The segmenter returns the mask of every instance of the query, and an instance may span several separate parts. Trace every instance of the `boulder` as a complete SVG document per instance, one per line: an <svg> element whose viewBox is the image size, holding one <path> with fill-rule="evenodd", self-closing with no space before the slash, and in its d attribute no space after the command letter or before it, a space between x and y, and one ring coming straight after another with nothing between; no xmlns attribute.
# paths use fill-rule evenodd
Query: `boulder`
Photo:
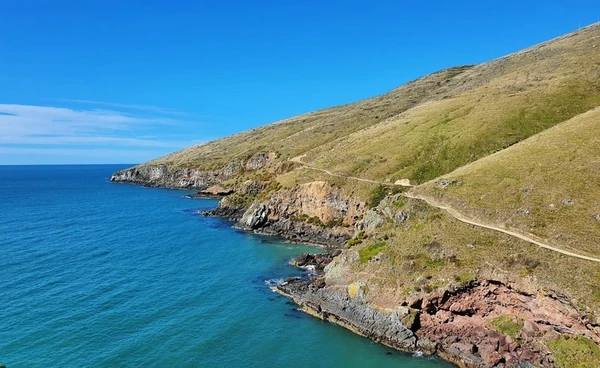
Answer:
<svg viewBox="0 0 600 368"><path fill-rule="evenodd" d="M409 179L400 179L395 181L394 184L395 185L401 186L408 187L412 186Z"/></svg>

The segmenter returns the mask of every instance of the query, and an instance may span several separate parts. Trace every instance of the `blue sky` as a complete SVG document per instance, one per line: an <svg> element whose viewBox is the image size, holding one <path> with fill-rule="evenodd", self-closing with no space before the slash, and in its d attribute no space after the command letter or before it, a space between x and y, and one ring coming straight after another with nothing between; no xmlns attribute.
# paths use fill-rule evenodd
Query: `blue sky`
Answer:
<svg viewBox="0 0 600 368"><path fill-rule="evenodd" d="M380 94L418 77L446 67L484 62L552 38L600 20L600 5L593 1L520 1L485 2L465 1L282 1L176 1L0 0L0 164L97 163L137 163L192 145L299 114Z"/></svg>

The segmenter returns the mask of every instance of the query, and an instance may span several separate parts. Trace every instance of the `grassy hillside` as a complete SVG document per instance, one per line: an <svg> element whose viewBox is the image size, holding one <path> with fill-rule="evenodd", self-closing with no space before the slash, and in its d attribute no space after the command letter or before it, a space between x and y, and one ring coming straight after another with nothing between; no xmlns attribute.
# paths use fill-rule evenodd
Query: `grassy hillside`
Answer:
<svg viewBox="0 0 600 368"><path fill-rule="evenodd" d="M424 100L441 96L445 87L454 78L470 68L465 66L441 71L408 83L383 95L354 103L309 113L267 125L204 144L194 146L152 161L146 164L153 165L165 164L175 168L184 167L189 168L218 169L235 160L245 160L257 152L262 151L277 152L283 160L302 154L309 150L373 125L399 114L423 102Z"/></svg>
<svg viewBox="0 0 600 368"><path fill-rule="evenodd" d="M343 174L391 182L408 177L413 183L423 183L510 146L553 126L600 105L600 23L573 33L497 60L471 67L452 68L418 79L381 96L288 119L208 143L191 147L147 163L151 165L165 164L174 169L184 167L189 168L218 169L233 161L243 161L259 151L277 151L280 162L295 157L307 163ZM306 181L306 171L299 168L281 179L290 184Z"/></svg>
<svg viewBox="0 0 600 368"><path fill-rule="evenodd" d="M559 247L592 256L600 257L600 165L598 159L600 119L600 36L600 23L567 35L487 63L444 70L406 84L382 96L299 116L177 152L144 165L167 165L172 169L183 168L219 169L232 161L243 161L258 152L277 152L281 163L292 158L340 174L333 176L289 162L281 171L244 172L223 184L234 186L255 175L265 182L278 181L269 188L291 187L300 182L326 180L346 194L356 196L368 202L382 191L380 185L344 178L350 176L392 183L406 178L417 184L426 183L413 190L451 204L471 216L538 236ZM600 291L593 287L597 280L593 264L553 253L512 237L461 223L431 208L421 209L403 226L388 222L362 245L373 246L362 253L381 252L387 255L385 268L359 261L355 266L358 273L373 267L370 278L381 278L381 286L399 291L415 286L415 274L401 274L392 270L421 263L428 271L430 287L470 277L487 264L523 277L538 276L547 287L564 291L588 303L600 304ZM456 257L439 262L426 245L434 243ZM584 282L575 274L565 277L567 267L594 274ZM436 178L447 178L461 183L442 190L436 186ZM382 246L381 237L385 235L387 239Z"/></svg>
<svg viewBox="0 0 600 368"><path fill-rule="evenodd" d="M600 105L600 25L595 25L584 30L500 59L473 67L449 81L445 86L442 98L433 99L388 120L315 148L307 153L302 159L316 166L367 178L393 181L404 178L420 183L434 178L509 146L592 108Z"/></svg>
<svg viewBox="0 0 600 368"><path fill-rule="evenodd" d="M600 108L596 108L513 146L443 176L454 184L442 189L433 181L415 189L420 193L436 198L475 218L536 235L556 247L586 255L600 257Z"/></svg>
<svg viewBox="0 0 600 368"><path fill-rule="evenodd" d="M336 282L347 283L360 280L368 284L377 305L391 308L409 295L421 292L429 293L439 288L444 288L450 285L463 285L471 280L490 278L518 285L525 291L532 286L537 289L556 292L567 296L583 310L595 311L600 318L600 274L598 263L582 260L544 249L506 234L466 224L455 219L445 211L428 206L424 201L400 198L394 202L380 206L393 212L408 214L402 224L387 217L385 224L374 233L350 242L349 252L357 252L355 261L346 263L350 270L342 274L344 279Z"/></svg>
<svg viewBox="0 0 600 368"><path fill-rule="evenodd" d="M600 274L597 261L585 260L536 245L517 237L521 233L560 250L600 259L600 48L600 23L567 35L487 63L444 70L406 84L382 96L302 115L170 154L142 165L167 165L172 172L180 168L219 169L234 161L241 163L259 152L275 152L279 163L255 169L243 169L223 178L220 184L238 191L222 202L248 206L260 202L280 211L269 214L274 223L300 219L285 216L305 206L324 208L329 205L343 207L338 197L352 196L356 207L351 224L357 227L353 237L325 274L327 287L344 289L347 285L364 284L370 303L382 308L394 308L410 299L417 301L437 290L457 290L475 280L497 280L543 303L545 298L571 302L586 319L600 326ZM567 362L569 356L590 355L593 367L600 364L600 354L584 345L587 340L570 340L553 334L547 345L561 362ZM299 182L326 181L335 189L326 196L299 195L292 190ZM416 185L410 192L457 210L448 212L401 192L408 188L391 185L402 178ZM480 224L512 230L512 234L491 230ZM264 189L244 191L245 186L255 184ZM458 220L465 216L476 221L469 224ZM176 179L186 169L173 173ZM314 221L315 226L326 226L320 221ZM161 173L168 170L146 168ZM567 335L569 330L556 330Z"/></svg>

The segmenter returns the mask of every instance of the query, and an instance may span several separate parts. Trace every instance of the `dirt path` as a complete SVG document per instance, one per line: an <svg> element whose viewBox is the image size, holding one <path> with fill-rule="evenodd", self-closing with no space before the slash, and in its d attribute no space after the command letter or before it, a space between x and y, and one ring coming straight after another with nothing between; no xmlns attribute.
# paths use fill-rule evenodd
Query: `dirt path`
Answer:
<svg viewBox="0 0 600 368"><path fill-rule="evenodd" d="M462 222L476 226L485 228L496 231L501 232L531 243L543 248L547 249L569 256L600 263L600 259L586 256L560 249L539 241L528 235L505 229L492 225L482 223L468 218L451 207L443 205L433 200L433 199L422 196L414 195L410 193L404 193L405 197L422 200L434 207L444 210L456 219Z"/></svg>
<svg viewBox="0 0 600 368"><path fill-rule="evenodd" d="M572 257L600 263L600 259L586 256L563 250L537 240L531 236L488 224L485 224L472 219L470 219L453 208L442 204L430 198L423 196L416 195L406 192L403 196L414 199L423 200L431 206L444 210L457 220L472 225L496 231L518 238L543 248L563 254ZM289 160L299 164L309 169L323 172L331 176L349 179L364 182L389 186L393 185L393 184L355 177L335 174L328 170L314 167L302 162L298 156Z"/></svg>
<svg viewBox="0 0 600 368"><path fill-rule="evenodd" d="M350 176L340 175L342 174L336 174L328 170L314 167L307 164L301 161L299 157L295 157L288 160L299 164L306 168L317 171L323 172L331 176L349 179L359 181L373 184L377 184L389 186L395 185L391 183L386 183L373 180Z"/></svg>

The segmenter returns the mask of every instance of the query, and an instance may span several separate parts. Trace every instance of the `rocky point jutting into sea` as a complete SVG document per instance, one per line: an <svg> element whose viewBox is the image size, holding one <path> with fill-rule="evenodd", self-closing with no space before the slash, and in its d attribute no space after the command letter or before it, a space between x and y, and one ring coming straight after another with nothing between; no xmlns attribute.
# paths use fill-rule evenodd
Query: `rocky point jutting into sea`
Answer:
<svg viewBox="0 0 600 368"><path fill-rule="evenodd" d="M600 23L570 34L487 63L452 68L422 77L380 96L350 104L305 114L184 150L114 174L111 180L153 186L199 190L198 197L220 197L219 205L205 214L230 218L237 227L264 234L280 235L291 241L323 245L335 252L325 256L304 255L293 263L315 270L308 277L288 279L273 290L294 300L306 312L396 349L437 355L462 367L600 367L600 294L598 264L600 260L600 194L597 152L600 123Z"/></svg>
<svg viewBox="0 0 600 368"><path fill-rule="evenodd" d="M364 202L344 196L326 182L317 181L299 185L291 190L278 192L263 202L242 203L238 198L249 195L258 196L265 186L257 182L245 182L224 198L216 209L205 211L206 215L227 217L241 228L265 234L276 234L295 242L311 242L335 249L344 249L328 255L304 256L294 262L301 267L313 266L315 270L310 277L289 279L272 289L294 300L306 313L342 326L356 333L388 346L404 351L436 354L451 362L463 367L520 367L553 366L554 360L550 351L541 343L542 339L557 338L560 333L586 337L599 342L598 328L564 296L542 291L522 281L515 281L511 276L494 269L482 270L476 279L455 283L428 293L411 293L392 308L377 305L368 284L360 281L346 283L344 274L351 274L348 269L356 259L356 251L343 247L348 240L374 233L380 223L390 220L399 224L419 214L421 203L414 203L412 210L397 211L392 205L402 194L388 195L377 208L368 210ZM190 186L185 183L198 182L194 175L213 178L219 175L186 171L166 177L155 173L168 173L166 169L153 171L152 181L144 182L138 179L133 182L171 187L202 188L208 184ZM505 322L517 326L518 331L504 334L488 322L490 318L503 320L504 316L518 316L518 320ZM127 181L138 174L130 170L112 177L111 181Z"/></svg>

